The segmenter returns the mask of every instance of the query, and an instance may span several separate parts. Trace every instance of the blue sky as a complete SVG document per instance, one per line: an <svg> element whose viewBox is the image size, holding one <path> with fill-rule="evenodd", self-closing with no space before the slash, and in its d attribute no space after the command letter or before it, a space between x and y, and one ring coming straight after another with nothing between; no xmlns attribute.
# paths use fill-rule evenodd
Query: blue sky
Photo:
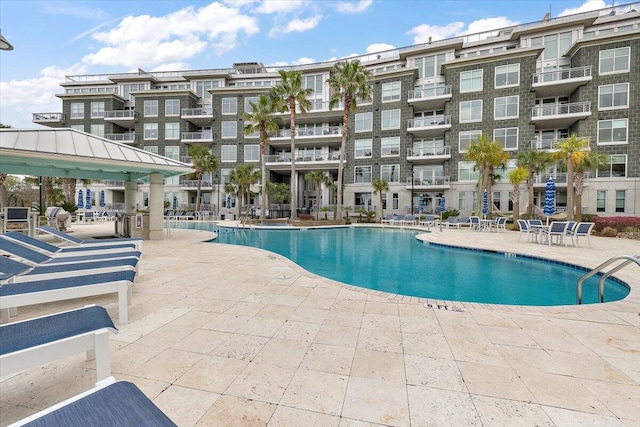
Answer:
<svg viewBox="0 0 640 427"><path fill-rule="evenodd" d="M426 42L429 36L434 40L490 30L541 19L549 11L553 17L610 6L613 0L458 0L454 1L370 0L269 0L169 1L24 0L0 0L0 30L14 47L14 51L0 51L0 122L18 128L39 128L31 122L31 112L61 112L62 102L54 95L61 92L65 75L128 72L141 68L147 71L218 68L230 68L234 62L257 61L269 65L284 65L312 63Z"/></svg>

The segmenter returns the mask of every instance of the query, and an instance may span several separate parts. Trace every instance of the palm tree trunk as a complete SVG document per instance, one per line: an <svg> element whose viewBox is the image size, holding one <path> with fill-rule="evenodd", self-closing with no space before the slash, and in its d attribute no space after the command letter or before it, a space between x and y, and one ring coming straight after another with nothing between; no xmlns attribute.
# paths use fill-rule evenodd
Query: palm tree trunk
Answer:
<svg viewBox="0 0 640 427"><path fill-rule="evenodd" d="M578 222L582 222L582 196L584 188L584 172L577 172L575 180L575 213L574 220Z"/></svg>
<svg viewBox="0 0 640 427"><path fill-rule="evenodd" d="M291 123L290 128L291 136L290 134L291 156L291 219L297 219L297 181L295 161L295 144L296 122L295 102L291 102L290 105Z"/></svg>
<svg viewBox="0 0 640 427"><path fill-rule="evenodd" d="M8 175L3 173L4 174L0 174L0 208L2 208L6 206L8 206L7 200L6 183Z"/></svg>
<svg viewBox="0 0 640 427"><path fill-rule="evenodd" d="M263 124L261 124L260 135L260 141L261 163L261 174L260 209L260 222L264 223L266 212L266 191L267 183L265 158L266 152L266 131Z"/></svg>
<svg viewBox="0 0 640 427"><path fill-rule="evenodd" d="M317 183L319 184L316 184L316 220L320 219L319 218L320 201L321 195L321 183Z"/></svg>
<svg viewBox="0 0 640 427"><path fill-rule="evenodd" d="M342 184L343 182L344 165L346 145L348 130L348 122L350 111L351 99L345 98L344 103L343 123L342 130L341 148L340 151L338 175L337 196L337 213L336 211L337 220L342 220L342 210L343 188Z"/></svg>
<svg viewBox="0 0 640 427"><path fill-rule="evenodd" d="M199 179L198 177L198 183L196 197L196 202L195 211L199 211L199 207L201 194L201 190L202 178L201 176Z"/></svg>
<svg viewBox="0 0 640 427"><path fill-rule="evenodd" d="M535 171L530 171L530 175L528 179L528 214L530 218L532 218L534 214L534 177Z"/></svg>
<svg viewBox="0 0 640 427"><path fill-rule="evenodd" d="M518 220L519 218L519 205L520 191L519 186L517 187L514 186L513 191L513 218L514 230L519 230Z"/></svg>
<svg viewBox="0 0 640 427"><path fill-rule="evenodd" d="M568 221L572 221L574 216L574 202L573 171L573 165L571 159L567 159L567 219Z"/></svg>

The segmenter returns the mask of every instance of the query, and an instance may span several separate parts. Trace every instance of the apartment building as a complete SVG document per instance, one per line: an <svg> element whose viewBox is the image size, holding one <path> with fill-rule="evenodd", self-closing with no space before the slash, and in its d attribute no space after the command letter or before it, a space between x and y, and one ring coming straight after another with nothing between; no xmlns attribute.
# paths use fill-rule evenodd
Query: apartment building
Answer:
<svg viewBox="0 0 640 427"><path fill-rule="evenodd" d="M590 149L607 155L608 165L586 173L583 212L605 215L640 215L640 2L569 16L541 20L488 32L436 41L358 57L372 73L373 100L360 103L350 118L344 178L344 206L379 210L379 196L373 193L372 181L383 177L391 189L382 195L385 213L432 212L437 212L440 198L446 197L446 208L471 213L479 196L475 166L464 158L470 144L482 134L501 143L511 157L493 185L493 203L500 212L511 212L511 187L506 176L516 165L517 153L529 150L553 150L554 142L574 134L589 141ZM234 195L225 193L225 184L235 166L248 163L260 167L258 135L245 135L243 113L250 110L250 102L279 82L278 69L253 62L233 64L233 68L223 69L68 76L62 85L62 113L34 113L32 122L52 127L70 127L189 163L188 146L203 143L219 158L219 170L203 179L202 208L229 217L236 212ZM330 92L327 83L334 61L293 67L303 74L305 87L312 89L310 110L296 119L296 152L291 154L289 113L282 114L283 126L270 140L266 162L270 182L297 182L299 210L335 204L335 192L323 186L321 200L317 201L315 187L303 177L307 171L323 171L334 183L337 179L343 108L329 109ZM543 206L545 182L551 177L558 187L557 208L566 206L566 168L559 162L535 177L534 202ZM182 177L165 182L165 200L187 210L195 204L197 181ZM123 183L104 183L108 201L115 207L125 199ZM147 196L145 185L139 185L139 206L144 206ZM291 158L295 156L297 176L290 177ZM521 207L528 198L524 184Z"/></svg>

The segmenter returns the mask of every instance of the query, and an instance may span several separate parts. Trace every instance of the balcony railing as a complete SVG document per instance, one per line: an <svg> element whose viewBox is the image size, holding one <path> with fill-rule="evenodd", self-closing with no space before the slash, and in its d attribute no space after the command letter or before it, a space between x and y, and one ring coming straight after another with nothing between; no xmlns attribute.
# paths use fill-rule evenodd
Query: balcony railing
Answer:
<svg viewBox="0 0 640 427"><path fill-rule="evenodd" d="M108 188L120 188L125 186L124 181L105 180L101 182L103 183L103 185Z"/></svg>
<svg viewBox="0 0 640 427"><path fill-rule="evenodd" d="M194 117L201 116L212 117L213 115L213 109L211 108L183 108L181 112L182 117Z"/></svg>
<svg viewBox="0 0 640 427"><path fill-rule="evenodd" d="M126 133L105 134L104 137L112 141L121 142L131 143L137 141L137 135L133 132L128 132Z"/></svg>
<svg viewBox="0 0 640 427"><path fill-rule="evenodd" d="M446 186L450 185L450 176L435 176L433 177L414 177L412 182L412 178L410 177L407 178L407 186Z"/></svg>
<svg viewBox="0 0 640 427"><path fill-rule="evenodd" d="M451 154L450 150L450 146L441 146L439 147L433 147L411 148L407 148L407 157L414 157L437 156L450 156Z"/></svg>
<svg viewBox="0 0 640 427"><path fill-rule="evenodd" d="M62 113L33 113L33 117L32 121L35 122L63 122L65 119L65 115Z"/></svg>
<svg viewBox="0 0 640 427"><path fill-rule="evenodd" d="M104 114L104 118L107 119L134 119L136 118L136 114L135 110L113 110L111 111L105 111Z"/></svg>
<svg viewBox="0 0 640 427"><path fill-rule="evenodd" d="M567 184L567 172L555 172L553 173L544 173L535 175L535 184L545 184L550 178L557 184ZM590 177L590 172L584 172L584 183L586 184ZM574 181L575 179L575 172L574 174Z"/></svg>
<svg viewBox="0 0 640 427"><path fill-rule="evenodd" d="M311 100L311 108L307 109L307 113L313 113L317 112L330 111L329 105L329 101ZM333 107L333 110L343 110L344 108L343 104L341 103ZM290 114L288 109L284 112L278 114L283 114L289 116ZM300 114L299 106L295 109L297 113ZM361 101L360 103L358 99L358 105L360 105Z"/></svg>
<svg viewBox="0 0 640 427"><path fill-rule="evenodd" d="M583 67L579 67L567 69L534 73L532 77L532 84L538 84L554 82L560 82L573 79L582 79L591 77L592 66L585 66Z"/></svg>
<svg viewBox="0 0 640 427"><path fill-rule="evenodd" d="M180 182L181 187L190 188L197 188L198 184L198 180L185 180ZM213 182L209 180L202 180L201 188L212 188L213 186Z"/></svg>
<svg viewBox="0 0 640 427"><path fill-rule="evenodd" d="M590 101L582 101L584 102L548 104L545 104L533 107L531 111L531 117L535 118L566 115L579 114L590 114Z"/></svg>
<svg viewBox="0 0 640 427"><path fill-rule="evenodd" d="M341 126L326 126L328 127L314 128L296 128L296 137L303 137L326 136L341 136ZM271 136L272 139L281 138L291 138L291 129L280 129L276 135Z"/></svg>
<svg viewBox="0 0 640 427"><path fill-rule="evenodd" d="M193 162L192 156L181 156L180 159L181 162L187 164L192 164Z"/></svg>
<svg viewBox="0 0 640 427"><path fill-rule="evenodd" d="M340 157L340 153L338 151L326 154L319 154L315 155L309 154L301 154L297 155L296 159L296 163L315 162L320 162L339 161ZM291 163L291 157L290 153L282 153L284 154L270 155L265 156L265 163ZM346 161L346 155L345 158Z"/></svg>
<svg viewBox="0 0 640 427"><path fill-rule="evenodd" d="M452 94L452 85L448 85L444 86L439 86L431 88L420 89L408 90L408 99L418 99L433 98L445 96L448 96Z"/></svg>
<svg viewBox="0 0 640 427"><path fill-rule="evenodd" d="M181 141L208 141L213 142L213 133L209 131L204 132L182 132L181 137Z"/></svg>
<svg viewBox="0 0 640 427"><path fill-rule="evenodd" d="M451 116L432 116L424 117L409 119L407 124L408 128L421 128L451 125Z"/></svg>

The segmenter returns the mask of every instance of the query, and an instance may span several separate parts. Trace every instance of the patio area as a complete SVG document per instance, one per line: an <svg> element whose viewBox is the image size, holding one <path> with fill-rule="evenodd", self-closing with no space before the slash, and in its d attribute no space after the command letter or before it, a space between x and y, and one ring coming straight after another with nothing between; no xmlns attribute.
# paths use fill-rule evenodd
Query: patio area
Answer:
<svg viewBox="0 0 640 427"><path fill-rule="evenodd" d="M640 424L640 271L632 264L616 275L631 285L631 294L622 301L598 305L548 307L524 307L437 301L387 294L349 286L311 274L279 255L252 248L206 243L216 235L210 232L174 229L165 240L145 241L127 324L118 325L119 334L110 336L112 372L116 379L132 381L179 426L390 426L461 425L633 426ZM14 375L0 383L0 424L5 425L94 387L96 365L79 355ZM523 253L594 267L614 255L640 253L638 241L591 236L591 247L546 246L518 240L517 232L487 233L451 229L441 232L435 229L421 238L447 244ZM118 317L113 295L21 308L15 321L94 303L106 307L115 321ZM84 238L113 234L113 223L72 226L73 235Z"/></svg>

